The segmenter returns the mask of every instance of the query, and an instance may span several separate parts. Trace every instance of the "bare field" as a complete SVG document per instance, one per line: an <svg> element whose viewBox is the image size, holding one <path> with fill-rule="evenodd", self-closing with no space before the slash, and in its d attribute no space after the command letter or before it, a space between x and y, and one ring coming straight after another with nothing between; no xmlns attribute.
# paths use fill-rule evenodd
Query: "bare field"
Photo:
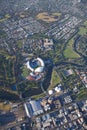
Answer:
<svg viewBox="0 0 87 130"><path fill-rule="evenodd" d="M0 102L0 110L7 111L8 111L12 108L11 107L9 104L5 104Z"/></svg>
<svg viewBox="0 0 87 130"><path fill-rule="evenodd" d="M61 13L56 13L48 14L48 12L44 12L40 13L36 16L38 20L41 20L48 23L58 21L61 15Z"/></svg>

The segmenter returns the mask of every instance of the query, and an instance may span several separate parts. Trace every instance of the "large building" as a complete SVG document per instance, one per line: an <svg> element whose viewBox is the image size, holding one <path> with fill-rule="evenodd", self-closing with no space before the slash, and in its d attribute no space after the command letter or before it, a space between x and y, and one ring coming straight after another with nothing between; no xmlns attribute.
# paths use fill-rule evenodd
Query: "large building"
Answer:
<svg viewBox="0 0 87 130"><path fill-rule="evenodd" d="M43 44L44 43L43 45L46 50L52 50L53 48L53 40L51 39L44 39L44 40Z"/></svg>
<svg viewBox="0 0 87 130"><path fill-rule="evenodd" d="M25 103L24 105L26 113L29 118L43 113L43 108L42 110L41 104L39 100L32 100L30 101Z"/></svg>
<svg viewBox="0 0 87 130"><path fill-rule="evenodd" d="M39 80L43 77L44 73L44 70L45 66L44 61L40 58L34 58L36 59L31 59L28 61L27 61L26 65L27 67L31 72L29 76L28 75L27 79L32 80L38 81Z"/></svg>

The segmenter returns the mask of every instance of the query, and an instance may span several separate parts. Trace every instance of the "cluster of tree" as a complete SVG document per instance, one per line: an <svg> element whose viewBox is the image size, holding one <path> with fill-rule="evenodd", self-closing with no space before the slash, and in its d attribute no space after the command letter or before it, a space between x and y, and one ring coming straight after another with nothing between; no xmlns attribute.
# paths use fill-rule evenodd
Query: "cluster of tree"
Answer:
<svg viewBox="0 0 87 130"><path fill-rule="evenodd" d="M14 101L14 102L19 100L19 96L17 94L6 91L2 89L0 89L0 100L5 100Z"/></svg>

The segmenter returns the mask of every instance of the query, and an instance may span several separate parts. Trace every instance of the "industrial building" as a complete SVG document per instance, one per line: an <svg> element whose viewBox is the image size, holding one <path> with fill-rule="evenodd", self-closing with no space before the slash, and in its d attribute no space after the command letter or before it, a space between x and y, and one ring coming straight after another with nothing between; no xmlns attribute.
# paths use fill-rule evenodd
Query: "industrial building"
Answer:
<svg viewBox="0 0 87 130"><path fill-rule="evenodd" d="M24 103L25 110L27 115L29 118L33 116L36 116L43 113L43 109L42 108L39 100L31 100L31 101Z"/></svg>

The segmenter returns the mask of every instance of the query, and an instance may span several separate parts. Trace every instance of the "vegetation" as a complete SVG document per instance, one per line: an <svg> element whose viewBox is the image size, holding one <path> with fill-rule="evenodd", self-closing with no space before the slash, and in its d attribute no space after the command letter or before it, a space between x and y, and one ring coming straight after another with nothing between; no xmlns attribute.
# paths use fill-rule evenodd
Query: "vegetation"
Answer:
<svg viewBox="0 0 87 130"><path fill-rule="evenodd" d="M78 34L82 35L86 35L87 33L87 28L83 27L80 27L79 29L79 33Z"/></svg>
<svg viewBox="0 0 87 130"><path fill-rule="evenodd" d="M76 86L79 87L80 85L81 83L82 85L81 80L80 82L76 73L72 67L71 65L65 65L67 66L63 66L58 69L57 67L58 72L59 70L59 76L61 77L62 83L65 85L63 85L65 89L67 89L74 90L72 89ZM70 70L68 69L72 69L73 73L71 75L67 76L64 74L64 70ZM63 69L63 67L64 67L64 68Z"/></svg>
<svg viewBox="0 0 87 130"><path fill-rule="evenodd" d="M1 37L4 38L7 36L5 31L1 30L0 31L0 39Z"/></svg>
<svg viewBox="0 0 87 130"><path fill-rule="evenodd" d="M23 42L22 40L18 40L17 43L19 49L22 48Z"/></svg>
<svg viewBox="0 0 87 130"><path fill-rule="evenodd" d="M77 47L78 52L82 53L83 55L87 56L87 43L86 45L87 41L87 37L85 36L83 37L81 37L78 42L78 49Z"/></svg>
<svg viewBox="0 0 87 130"><path fill-rule="evenodd" d="M2 18L1 17L0 22L4 22L5 21L11 17L9 14L7 14Z"/></svg>
<svg viewBox="0 0 87 130"><path fill-rule="evenodd" d="M12 87L16 82L15 69L15 65L16 57L14 56L9 55L6 51L0 50L0 62L1 60L0 65L0 69L1 67L0 72L0 99L3 100L10 100L14 101L15 99L15 101L19 100L19 97L16 90L15 93L12 89Z"/></svg>
<svg viewBox="0 0 87 130"><path fill-rule="evenodd" d="M85 21L82 26L82 27L79 28L79 30L78 34L84 36L82 35L87 35L87 21Z"/></svg>
<svg viewBox="0 0 87 130"><path fill-rule="evenodd" d="M26 66L23 66L22 69L22 76L26 78L29 74L29 71Z"/></svg>
<svg viewBox="0 0 87 130"><path fill-rule="evenodd" d="M63 44L61 40L60 44L57 40L55 43L54 41L54 46L53 50L49 50L49 51L45 53L44 57L47 57L52 60L54 64L58 63L58 61L62 61L63 59L62 53L64 44Z"/></svg>
<svg viewBox="0 0 87 130"><path fill-rule="evenodd" d="M77 98L78 100L87 99L87 89L82 88L84 89L80 90L80 91L77 96Z"/></svg>
<svg viewBox="0 0 87 130"><path fill-rule="evenodd" d="M1 64L0 75L0 81L3 87L4 86L6 86L4 87L9 86L16 82L14 68L14 60L15 62L14 57L11 58L8 54L6 57L6 54L0 54L0 59L1 63L0 66Z"/></svg>
<svg viewBox="0 0 87 130"><path fill-rule="evenodd" d="M37 99L45 97L47 95L44 93L40 93L42 94L32 96L32 98Z"/></svg>
<svg viewBox="0 0 87 130"><path fill-rule="evenodd" d="M85 21L84 24L87 28L87 21Z"/></svg>
<svg viewBox="0 0 87 130"><path fill-rule="evenodd" d="M31 38L36 39L49 38L45 33L37 33L39 34L35 34L31 36Z"/></svg>
<svg viewBox="0 0 87 130"><path fill-rule="evenodd" d="M37 95L42 93L42 92L41 88L37 85L34 84L36 83L30 83L29 85L28 83L24 91L21 92L23 92L22 96L23 94L23 98L30 97L34 95L36 95L37 97Z"/></svg>
<svg viewBox="0 0 87 130"><path fill-rule="evenodd" d="M79 58L80 57L73 49L73 45L74 39L72 39L74 38L70 39L66 46L65 51L64 49L64 54L65 58L74 59L75 58Z"/></svg>
<svg viewBox="0 0 87 130"><path fill-rule="evenodd" d="M12 91L8 91L7 89L0 89L0 100L5 101L3 100L15 101L13 102L19 101L19 97L18 94L13 93Z"/></svg>
<svg viewBox="0 0 87 130"><path fill-rule="evenodd" d="M55 86L61 82L61 80L57 72L55 71L57 70L53 70L52 72L51 83L50 87L47 89L51 89Z"/></svg>

